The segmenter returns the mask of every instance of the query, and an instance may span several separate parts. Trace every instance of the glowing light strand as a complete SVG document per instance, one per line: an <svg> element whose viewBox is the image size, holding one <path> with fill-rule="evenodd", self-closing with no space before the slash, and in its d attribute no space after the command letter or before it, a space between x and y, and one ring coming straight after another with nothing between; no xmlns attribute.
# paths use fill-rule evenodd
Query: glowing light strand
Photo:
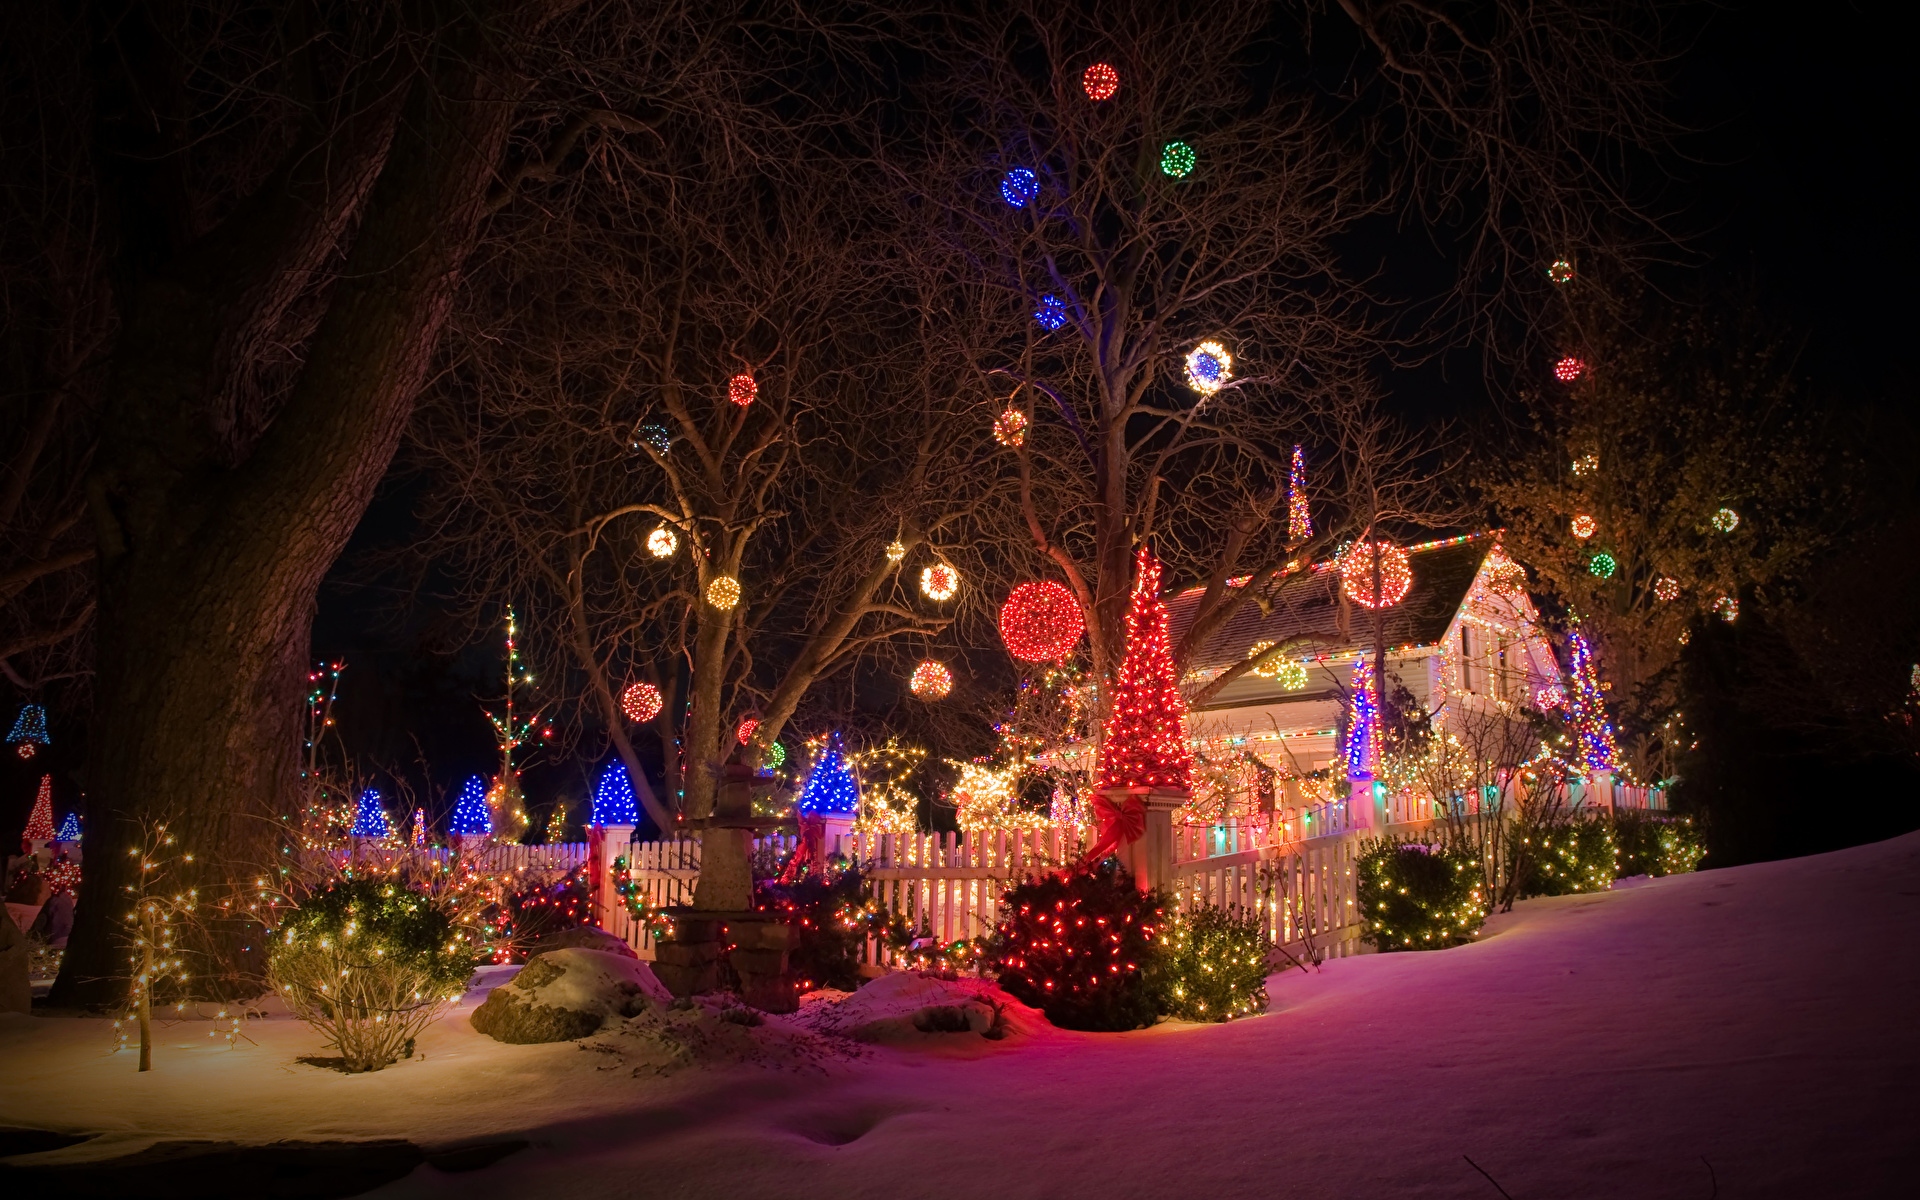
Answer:
<svg viewBox="0 0 1920 1200"><path fill-rule="evenodd" d="M1290 469L1288 497L1289 501L1288 546L1298 546L1310 539L1312 531L1303 448L1299 445L1294 445Z"/></svg>
<svg viewBox="0 0 1920 1200"><path fill-rule="evenodd" d="M1583 633L1576 631L1570 635L1571 676L1568 700L1568 715L1578 741L1581 764L1587 772L1612 772L1619 768L1620 754L1605 708L1604 698L1591 645Z"/></svg>

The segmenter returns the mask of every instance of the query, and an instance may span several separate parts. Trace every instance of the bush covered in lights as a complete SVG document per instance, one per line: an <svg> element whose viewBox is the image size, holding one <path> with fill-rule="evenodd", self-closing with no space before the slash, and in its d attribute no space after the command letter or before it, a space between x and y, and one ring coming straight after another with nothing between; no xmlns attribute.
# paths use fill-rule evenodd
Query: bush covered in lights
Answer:
<svg viewBox="0 0 1920 1200"><path fill-rule="evenodd" d="M1159 1008L1167 1015L1190 1021L1223 1021L1264 1011L1269 1001L1265 985L1269 969L1267 963L1271 943L1259 912L1235 907L1206 906L1189 913L1181 913L1168 922L1159 960Z"/></svg>
<svg viewBox="0 0 1920 1200"><path fill-rule="evenodd" d="M494 961L526 961L530 946L554 934L589 923L593 915L584 866L561 875L543 873L506 895L503 902L487 906L483 913L483 930L495 947Z"/></svg>
<svg viewBox="0 0 1920 1200"><path fill-rule="evenodd" d="M438 1016L444 1005L457 999L484 955L478 937L460 925L448 899L408 888L390 879L341 878L301 899L275 930L269 958L269 978L295 1015L321 1032L341 1056L344 1071L372 1072L411 1055L417 1035Z"/></svg>
<svg viewBox="0 0 1920 1200"><path fill-rule="evenodd" d="M987 963L997 973L1000 986L1020 1000L1041 1009L1050 1022L1062 1028L1101 1031L1127 1030L1151 1024L1156 1018L1162 930L1169 901L1160 893L1140 893L1127 873L1109 860L1090 870L1043 876L1011 888L1000 901L1000 918Z"/></svg>
<svg viewBox="0 0 1920 1200"><path fill-rule="evenodd" d="M1379 951L1442 949L1476 939L1487 912L1478 863L1471 857L1442 847L1369 838L1356 865L1356 900L1365 920L1364 938Z"/></svg>
<svg viewBox="0 0 1920 1200"><path fill-rule="evenodd" d="M1642 875L1659 876L1692 872L1697 869L1706 852L1704 840L1698 827L1688 818L1676 818L1635 810L1619 810L1613 818L1613 838L1616 854L1615 873L1618 878Z"/></svg>
<svg viewBox="0 0 1920 1200"><path fill-rule="evenodd" d="M1618 874L1613 824L1604 817L1597 816L1570 821L1545 829L1517 835L1518 843L1511 852L1511 859L1523 872L1519 893L1522 898L1607 891Z"/></svg>
<svg viewBox="0 0 1920 1200"><path fill-rule="evenodd" d="M802 991L825 987L853 990L862 982L859 972L861 952L868 937L886 939L895 922L889 909L865 895L863 874L856 865L824 872L812 871L793 883L783 884L771 879L755 881L755 908L780 913L793 928L788 960Z"/></svg>

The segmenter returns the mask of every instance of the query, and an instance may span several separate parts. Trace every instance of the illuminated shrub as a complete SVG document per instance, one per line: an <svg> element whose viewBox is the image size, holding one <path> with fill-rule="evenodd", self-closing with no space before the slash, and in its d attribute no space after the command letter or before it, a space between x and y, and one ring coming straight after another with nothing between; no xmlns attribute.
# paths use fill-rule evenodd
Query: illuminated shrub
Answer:
<svg viewBox="0 0 1920 1200"><path fill-rule="evenodd" d="M1600 817L1574 821L1522 835L1511 861L1524 864L1524 874L1519 894L1522 898L1607 891L1616 877L1616 846L1611 823Z"/></svg>
<svg viewBox="0 0 1920 1200"><path fill-rule="evenodd" d="M1011 888L1000 901L1000 919L987 961L1002 988L1019 999L1042 1010L1053 1025L1077 1030L1116 1031L1146 1026L1155 1021L1163 922L1167 901L1160 893L1140 893L1127 873L1109 861L1093 869L1037 878Z"/></svg>
<svg viewBox="0 0 1920 1200"><path fill-rule="evenodd" d="M1428 950L1458 945L1476 938L1487 911L1478 864L1471 857L1434 846L1371 839L1365 843L1356 866L1357 902L1365 921L1364 939L1381 951Z"/></svg>
<svg viewBox="0 0 1920 1200"><path fill-rule="evenodd" d="M1271 945L1259 912L1234 907L1207 906L1169 919L1161 952L1160 1009L1167 1015L1191 1021L1223 1021L1264 1011L1269 1001L1265 986L1268 971L1267 958Z"/></svg>
<svg viewBox="0 0 1920 1200"><path fill-rule="evenodd" d="M1625 809L1616 815L1613 830L1617 854L1616 874L1620 877L1640 875L1660 876L1695 871L1706 852L1703 838L1691 819L1674 819Z"/></svg>

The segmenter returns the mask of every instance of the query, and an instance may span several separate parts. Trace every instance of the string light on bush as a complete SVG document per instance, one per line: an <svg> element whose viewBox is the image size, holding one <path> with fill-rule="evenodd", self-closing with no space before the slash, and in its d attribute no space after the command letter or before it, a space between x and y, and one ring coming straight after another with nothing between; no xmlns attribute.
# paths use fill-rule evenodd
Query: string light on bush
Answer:
<svg viewBox="0 0 1920 1200"><path fill-rule="evenodd" d="M613 760L604 768L597 785L592 804L590 825L602 828L610 826L634 826L638 824L638 808L632 785L624 766L619 760Z"/></svg>
<svg viewBox="0 0 1920 1200"><path fill-rule="evenodd" d="M1175 141L1169 143L1164 147L1161 162L1161 168L1164 174L1173 178L1184 178L1193 171L1198 158L1192 147L1184 142Z"/></svg>
<svg viewBox="0 0 1920 1200"><path fill-rule="evenodd" d="M376 789L369 788L360 795L353 824L349 831L350 836L383 840L392 836L387 817L381 804L381 793Z"/></svg>
<svg viewBox="0 0 1920 1200"><path fill-rule="evenodd" d="M1583 540L1592 536L1597 531L1597 523L1592 516L1585 514L1576 514L1572 520L1571 525L1571 532L1575 538Z"/></svg>
<svg viewBox="0 0 1920 1200"><path fill-rule="evenodd" d="M1653 589L1655 597L1662 602L1670 602L1679 596L1681 588L1678 579L1663 576L1656 580Z"/></svg>
<svg viewBox="0 0 1920 1200"><path fill-rule="evenodd" d="M1303 451L1302 446L1296 444L1293 448L1290 470L1288 495L1289 501L1288 546L1297 546L1310 539L1312 530Z"/></svg>
<svg viewBox="0 0 1920 1200"><path fill-rule="evenodd" d="M888 544L884 552L889 562L897 564L905 557L906 549L904 543L896 539Z"/></svg>
<svg viewBox="0 0 1920 1200"><path fill-rule="evenodd" d="M1570 383L1579 379L1585 373L1586 365L1579 357L1565 356L1558 360L1554 365L1553 371L1556 378L1563 383Z"/></svg>
<svg viewBox="0 0 1920 1200"><path fill-rule="evenodd" d="M1190 351L1185 360L1186 378L1189 387L1203 395L1210 396L1219 391L1232 376L1232 355L1217 341L1204 341Z"/></svg>
<svg viewBox="0 0 1920 1200"><path fill-rule="evenodd" d="M484 778L476 774L469 777L465 783L449 822L449 833L456 836L486 836L492 834L492 814L487 802L488 784Z"/></svg>
<svg viewBox="0 0 1920 1200"><path fill-rule="evenodd" d="M1085 93L1091 101L1100 102L1111 98L1117 92L1120 82L1117 70L1105 62L1095 62L1087 68L1083 75L1082 84Z"/></svg>
<svg viewBox="0 0 1920 1200"><path fill-rule="evenodd" d="M927 597L936 601L944 601L950 599L956 594L959 583L958 571L946 563L938 563L923 569L920 578L920 588Z"/></svg>
<svg viewBox="0 0 1920 1200"><path fill-rule="evenodd" d="M1352 543L1339 554L1336 561L1341 577L1343 591L1351 601L1369 609L1391 607L1403 600L1410 589L1412 581L1411 563L1407 552L1396 544L1384 540L1375 542L1363 541ZM1378 591L1375 587L1376 570L1379 582Z"/></svg>
<svg viewBox="0 0 1920 1200"><path fill-rule="evenodd" d="M993 436L999 444L1011 448L1016 448L1023 445L1029 419L1023 411L1015 408L1008 408L998 415L993 422Z"/></svg>
<svg viewBox="0 0 1920 1200"><path fill-rule="evenodd" d="M676 534L669 528L662 525L649 533L646 543L649 551L655 558L667 558L674 554L677 549L678 540Z"/></svg>
<svg viewBox="0 0 1920 1200"><path fill-rule="evenodd" d="M1731 623L1737 620L1739 613L1739 603L1736 597L1722 593L1714 603L1713 609L1724 621Z"/></svg>
<svg viewBox="0 0 1920 1200"><path fill-rule="evenodd" d="M950 671L940 662L929 660L920 663L911 674L908 688L915 696L929 700L943 699L951 692L953 681Z"/></svg>
<svg viewBox="0 0 1920 1200"><path fill-rule="evenodd" d="M1601 551L1591 557L1588 564L1590 573L1597 578L1609 579L1616 573L1618 566L1617 561L1609 552Z"/></svg>
<svg viewBox="0 0 1920 1200"><path fill-rule="evenodd" d="M730 378L728 385L728 398L735 405L745 407L753 403L757 397L758 391L757 381L751 374L741 373Z"/></svg>
<svg viewBox="0 0 1920 1200"><path fill-rule="evenodd" d="M741 597L741 587L737 578L722 575L716 577L709 582L705 590L705 596L708 603L717 609L730 610L738 603Z"/></svg>
<svg viewBox="0 0 1920 1200"><path fill-rule="evenodd" d="M1028 662L1049 662L1063 659L1071 653L1085 629L1084 615L1077 600L1069 589L1056 581L1022 583L1012 590L999 615L999 627L1003 639L1013 657Z"/></svg>
<svg viewBox="0 0 1920 1200"><path fill-rule="evenodd" d="M1548 267L1546 273L1551 282L1557 285L1564 285L1572 281L1575 276L1575 270L1571 262L1563 258L1555 261Z"/></svg>
<svg viewBox="0 0 1920 1200"><path fill-rule="evenodd" d="M1016 208L1024 208L1038 196L1038 178L1032 170L1021 167L1009 171L1004 175L1000 185L1000 192L1004 201L1010 206Z"/></svg>
<svg viewBox="0 0 1920 1200"><path fill-rule="evenodd" d="M1724 533L1730 533L1738 527L1741 518L1737 512L1729 507L1722 507L1716 511L1712 518L1712 526L1714 530Z"/></svg>
<svg viewBox="0 0 1920 1200"><path fill-rule="evenodd" d="M1058 330L1068 320L1068 312L1064 303L1055 295L1049 294L1042 297L1033 314L1035 321L1048 330Z"/></svg>
<svg viewBox="0 0 1920 1200"><path fill-rule="evenodd" d="M629 685L622 694L621 707L628 719L636 723L650 722L661 710L664 702L662 694L656 686L648 682L638 681Z"/></svg>

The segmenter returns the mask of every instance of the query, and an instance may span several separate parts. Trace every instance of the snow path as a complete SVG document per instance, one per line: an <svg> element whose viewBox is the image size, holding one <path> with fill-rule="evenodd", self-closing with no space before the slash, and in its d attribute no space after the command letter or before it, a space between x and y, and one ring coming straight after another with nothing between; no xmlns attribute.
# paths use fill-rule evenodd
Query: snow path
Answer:
<svg viewBox="0 0 1920 1200"><path fill-rule="evenodd" d="M1365 956L1274 977L1272 1013L1222 1027L1170 1025L1126 1035L1045 1034L996 1044L957 1034L949 1054L889 1048L821 1071L729 1070L637 1079L571 1044L510 1048L480 1037L456 1014L422 1040L427 1060L350 1078L293 1063L318 1047L301 1025L279 1019L255 1027L260 1046L233 1052L174 1049L190 1037L164 1037L151 1075L136 1076L128 1055L103 1056L100 1022L18 1018L0 1021L0 1124L110 1131L128 1148L162 1134L240 1139L404 1136L428 1144L518 1132L534 1145L481 1172L453 1175L425 1166L374 1195L418 1197L834 1197L1499 1196L1461 1156L1469 1155L1515 1200L1594 1196L1699 1198L1726 1197L1907 1195L1920 1160L1920 952L1920 834L1827 855L1659 880L1604 894L1526 902L1475 945L1434 953ZM35 1159L99 1155L100 1141Z"/></svg>

